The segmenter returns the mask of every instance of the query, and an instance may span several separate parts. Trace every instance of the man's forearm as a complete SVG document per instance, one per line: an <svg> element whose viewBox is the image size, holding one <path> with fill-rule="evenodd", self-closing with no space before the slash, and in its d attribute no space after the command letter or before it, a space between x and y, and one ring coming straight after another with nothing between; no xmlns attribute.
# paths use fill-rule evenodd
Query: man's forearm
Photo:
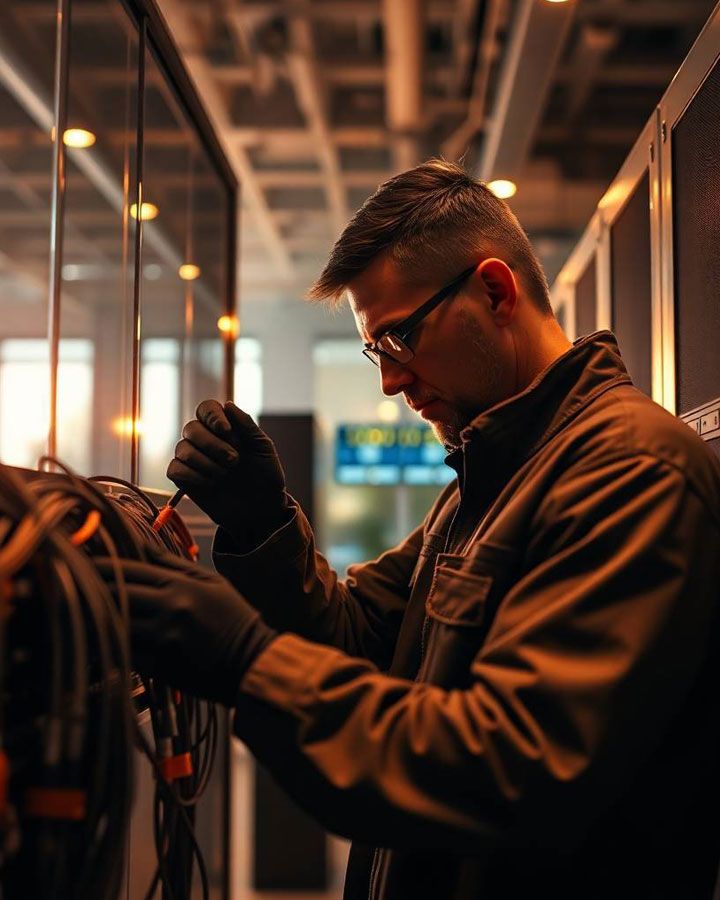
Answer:
<svg viewBox="0 0 720 900"><path fill-rule="evenodd" d="M407 598L409 574L417 557L417 536L379 560L360 567L360 577L353 578L352 587L339 579L323 555L316 550L313 532L304 514L293 500L289 519L249 552L244 553L231 535L219 530L213 548L213 559L216 567L261 613L270 626L280 631L292 631L310 640L339 648L348 653L369 659L384 668L389 663ZM387 573L399 573L396 584Z"/></svg>

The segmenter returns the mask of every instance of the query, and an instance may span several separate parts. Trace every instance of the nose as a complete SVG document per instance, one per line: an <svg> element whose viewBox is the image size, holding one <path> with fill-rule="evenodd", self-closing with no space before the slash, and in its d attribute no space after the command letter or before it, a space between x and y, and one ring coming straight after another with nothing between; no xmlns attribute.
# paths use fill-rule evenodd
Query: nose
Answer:
<svg viewBox="0 0 720 900"><path fill-rule="evenodd" d="M405 387L413 382L414 376L410 370L405 366L398 363L388 357L380 356L380 363L381 385L383 393L387 396L393 396L403 391Z"/></svg>

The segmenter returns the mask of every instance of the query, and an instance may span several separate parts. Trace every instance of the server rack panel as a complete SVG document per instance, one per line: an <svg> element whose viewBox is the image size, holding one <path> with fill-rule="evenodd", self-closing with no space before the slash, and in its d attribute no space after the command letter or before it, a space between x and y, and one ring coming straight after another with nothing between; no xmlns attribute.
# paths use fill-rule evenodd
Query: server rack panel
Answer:
<svg viewBox="0 0 720 900"><path fill-rule="evenodd" d="M664 345L665 380L672 407L720 456L720 432L717 427L720 404L720 305L717 298L720 287L720 263L717 252L720 229L716 201L720 180L719 174L718 123L720 108L720 11L718 7L702 32L659 105L661 125L663 172L663 295L666 338Z"/></svg>
<svg viewBox="0 0 720 900"><path fill-rule="evenodd" d="M563 314L563 327L569 338L574 339L596 330L598 288L596 258L599 250L602 221L600 214L596 212L561 271L551 289L551 299L556 316L561 309Z"/></svg>
<svg viewBox="0 0 720 900"><path fill-rule="evenodd" d="M576 284L575 295L576 317L576 331L578 337L586 335L596 330L597 324L597 258L593 255Z"/></svg>
<svg viewBox="0 0 720 900"><path fill-rule="evenodd" d="M647 171L610 229L612 330L616 335L622 355L634 384L648 395L652 395L652 364L651 343L652 327L651 304L651 259L649 205L650 183Z"/></svg>

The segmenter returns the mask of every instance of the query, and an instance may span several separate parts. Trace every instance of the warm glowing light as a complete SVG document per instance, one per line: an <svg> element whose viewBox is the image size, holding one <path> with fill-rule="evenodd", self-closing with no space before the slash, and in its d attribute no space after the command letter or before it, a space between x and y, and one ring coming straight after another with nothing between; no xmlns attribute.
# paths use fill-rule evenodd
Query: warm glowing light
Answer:
<svg viewBox="0 0 720 900"><path fill-rule="evenodd" d="M142 430L140 419L134 420L130 417L119 416L114 419L112 423L112 429L114 433L121 437L131 437L135 434L140 434Z"/></svg>
<svg viewBox="0 0 720 900"><path fill-rule="evenodd" d="M87 148L95 144L96 140L96 135L89 130L78 128L71 128L65 130L63 134L63 143L67 146L73 148L82 149Z"/></svg>
<svg viewBox="0 0 720 900"><path fill-rule="evenodd" d="M179 276L182 280L191 281L197 279L201 273L200 267L195 264L189 263L185 263L179 267L178 272Z"/></svg>
<svg viewBox="0 0 720 900"><path fill-rule="evenodd" d="M547 0L547 2L554 3L561 3L568 2L568 0Z"/></svg>
<svg viewBox="0 0 720 900"><path fill-rule="evenodd" d="M378 418L381 422L388 423L396 422L399 418L400 412L397 403L391 400L386 400L379 403L376 410Z"/></svg>
<svg viewBox="0 0 720 900"><path fill-rule="evenodd" d="M217 327L222 333L234 338L239 334L240 326L239 320L236 316L222 315L217 321Z"/></svg>
<svg viewBox="0 0 720 900"><path fill-rule="evenodd" d="M515 195L517 191L517 187L515 183L509 180L502 179L498 179L488 182L487 185L488 189L500 199L508 199Z"/></svg>
<svg viewBox="0 0 720 900"><path fill-rule="evenodd" d="M159 213L159 208L155 205L149 202L143 202L141 205L141 215L140 217L142 221L148 221L156 218ZM137 210L137 204L133 203L130 208L130 214L134 219L138 219Z"/></svg>

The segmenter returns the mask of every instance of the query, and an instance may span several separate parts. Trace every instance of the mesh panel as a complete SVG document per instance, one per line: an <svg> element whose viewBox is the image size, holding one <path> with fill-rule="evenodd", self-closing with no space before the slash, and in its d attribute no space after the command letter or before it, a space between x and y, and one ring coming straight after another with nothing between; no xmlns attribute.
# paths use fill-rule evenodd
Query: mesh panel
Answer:
<svg viewBox="0 0 720 900"><path fill-rule="evenodd" d="M682 414L720 395L720 143L717 138L720 119L720 68L717 64L673 130L673 182L675 275L677 411Z"/></svg>
<svg viewBox="0 0 720 900"><path fill-rule="evenodd" d="M596 330L596 260L594 255L585 270L576 283L576 337L581 337Z"/></svg>
<svg viewBox="0 0 720 900"><path fill-rule="evenodd" d="M612 302L612 323L626 367L635 385L650 397L652 389L651 368L651 246L649 206L650 200L649 173L646 172L624 209L611 228Z"/></svg>

